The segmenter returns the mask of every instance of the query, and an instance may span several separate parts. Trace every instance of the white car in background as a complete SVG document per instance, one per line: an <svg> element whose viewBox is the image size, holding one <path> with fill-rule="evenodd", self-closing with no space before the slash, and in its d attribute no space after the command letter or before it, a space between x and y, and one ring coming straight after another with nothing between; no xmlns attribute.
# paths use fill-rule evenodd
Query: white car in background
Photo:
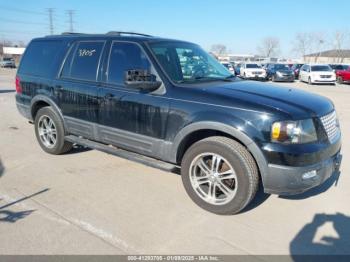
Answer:
<svg viewBox="0 0 350 262"><path fill-rule="evenodd" d="M233 75L234 73L234 69L231 63L227 62L221 62L221 64L225 66Z"/></svg>
<svg viewBox="0 0 350 262"><path fill-rule="evenodd" d="M306 82L311 85L312 84L322 83L329 84L335 84L336 80L336 75L328 64L304 64L300 69L299 76L299 80L305 82Z"/></svg>
<svg viewBox="0 0 350 262"><path fill-rule="evenodd" d="M241 65L240 72L240 76L245 79L260 79L265 80L267 75L265 69L264 69L259 65L255 63L244 63Z"/></svg>

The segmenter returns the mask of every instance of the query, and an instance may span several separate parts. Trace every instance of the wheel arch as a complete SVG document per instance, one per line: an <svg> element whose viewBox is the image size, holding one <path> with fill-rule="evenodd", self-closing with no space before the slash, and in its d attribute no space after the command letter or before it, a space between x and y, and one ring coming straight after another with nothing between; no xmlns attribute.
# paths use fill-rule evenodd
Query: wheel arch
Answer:
<svg viewBox="0 0 350 262"><path fill-rule="evenodd" d="M64 127L65 127L65 124L63 116L61 111L55 102L50 98L46 96L42 95L36 95L31 101L30 110L30 114L33 120L35 120L35 117L38 111L43 107L50 106L58 115L61 119Z"/></svg>
<svg viewBox="0 0 350 262"><path fill-rule="evenodd" d="M176 163L180 163L183 156L188 148L194 143L198 141L211 136L220 135L228 137L233 139L245 146L254 158L256 162L263 181L267 170L267 162L262 152L259 148L257 144L246 134L234 127L226 124L215 122L209 121L200 122L191 124L182 129L177 135L174 140L171 154L171 158L175 160Z"/></svg>

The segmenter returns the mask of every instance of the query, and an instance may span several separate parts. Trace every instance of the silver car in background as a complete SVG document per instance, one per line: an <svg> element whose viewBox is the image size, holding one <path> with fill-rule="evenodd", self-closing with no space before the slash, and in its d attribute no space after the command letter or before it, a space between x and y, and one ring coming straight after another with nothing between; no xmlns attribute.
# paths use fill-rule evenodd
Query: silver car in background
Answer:
<svg viewBox="0 0 350 262"><path fill-rule="evenodd" d="M0 60L0 67L5 68L16 68L15 60L12 58L3 58L1 62Z"/></svg>

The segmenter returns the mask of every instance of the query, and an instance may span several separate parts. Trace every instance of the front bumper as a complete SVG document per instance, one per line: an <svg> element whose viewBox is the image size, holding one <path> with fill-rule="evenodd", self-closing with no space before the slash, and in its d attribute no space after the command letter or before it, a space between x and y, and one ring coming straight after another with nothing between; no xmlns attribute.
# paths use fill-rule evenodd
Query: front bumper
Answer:
<svg viewBox="0 0 350 262"><path fill-rule="evenodd" d="M335 78L311 78L312 82L315 83L325 83L325 84L329 83L333 84L337 81L336 80Z"/></svg>
<svg viewBox="0 0 350 262"><path fill-rule="evenodd" d="M268 174L264 178L264 191L267 193L282 195L290 195L302 193L323 183L336 172L338 172L341 164L342 157L340 151L331 157L319 163L307 166L296 167L271 164L268 165ZM304 177L305 174L312 171L315 171L315 175L311 177Z"/></svg>
<svg viewBox="0 0 350 262"><path fill-rule="evenodd" d="M258 75L259 74L253 75L249 74L248 76L247 74L245 78L247 79L256 80L265 80L266 78L266 74L262 74Z"/></svg>
<svg viewBox="0 0 350 262"><path fill-rule="evenodd" d="M17 66L15 64L9 63L5 63L7 64L2 64L1 67L6 68L14 68Z"/></svg>
<svg viewBox="0 0 350 262"><path fill-rule="evenodd" d="M279 81L284 82L284 81L289 82L291 82L295 80L295 79L294 75L282 76L280 76L276 75L275 77L275 81Z"/></svg>

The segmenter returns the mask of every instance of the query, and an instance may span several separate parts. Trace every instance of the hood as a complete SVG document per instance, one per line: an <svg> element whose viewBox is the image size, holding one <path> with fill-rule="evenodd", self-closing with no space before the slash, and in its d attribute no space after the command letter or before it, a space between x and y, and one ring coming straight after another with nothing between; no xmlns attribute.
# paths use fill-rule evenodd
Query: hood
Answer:
<svg viewBox="0 0 350 262"><path fill-rule="evenodd" d="M225 104L231 102L231 106L237 106L238 103L240 107L249 108L258 111L262 111L268 113L272 113L278 111L286 115L295 120L323 116L332 111L334 107L332 102L327 98L314 94L297 89L291 88L286 88L264 83L251 81L235 81L235 82L224 84L206 89L208 92L213 93L214 96L221 96Z"/></svg>

